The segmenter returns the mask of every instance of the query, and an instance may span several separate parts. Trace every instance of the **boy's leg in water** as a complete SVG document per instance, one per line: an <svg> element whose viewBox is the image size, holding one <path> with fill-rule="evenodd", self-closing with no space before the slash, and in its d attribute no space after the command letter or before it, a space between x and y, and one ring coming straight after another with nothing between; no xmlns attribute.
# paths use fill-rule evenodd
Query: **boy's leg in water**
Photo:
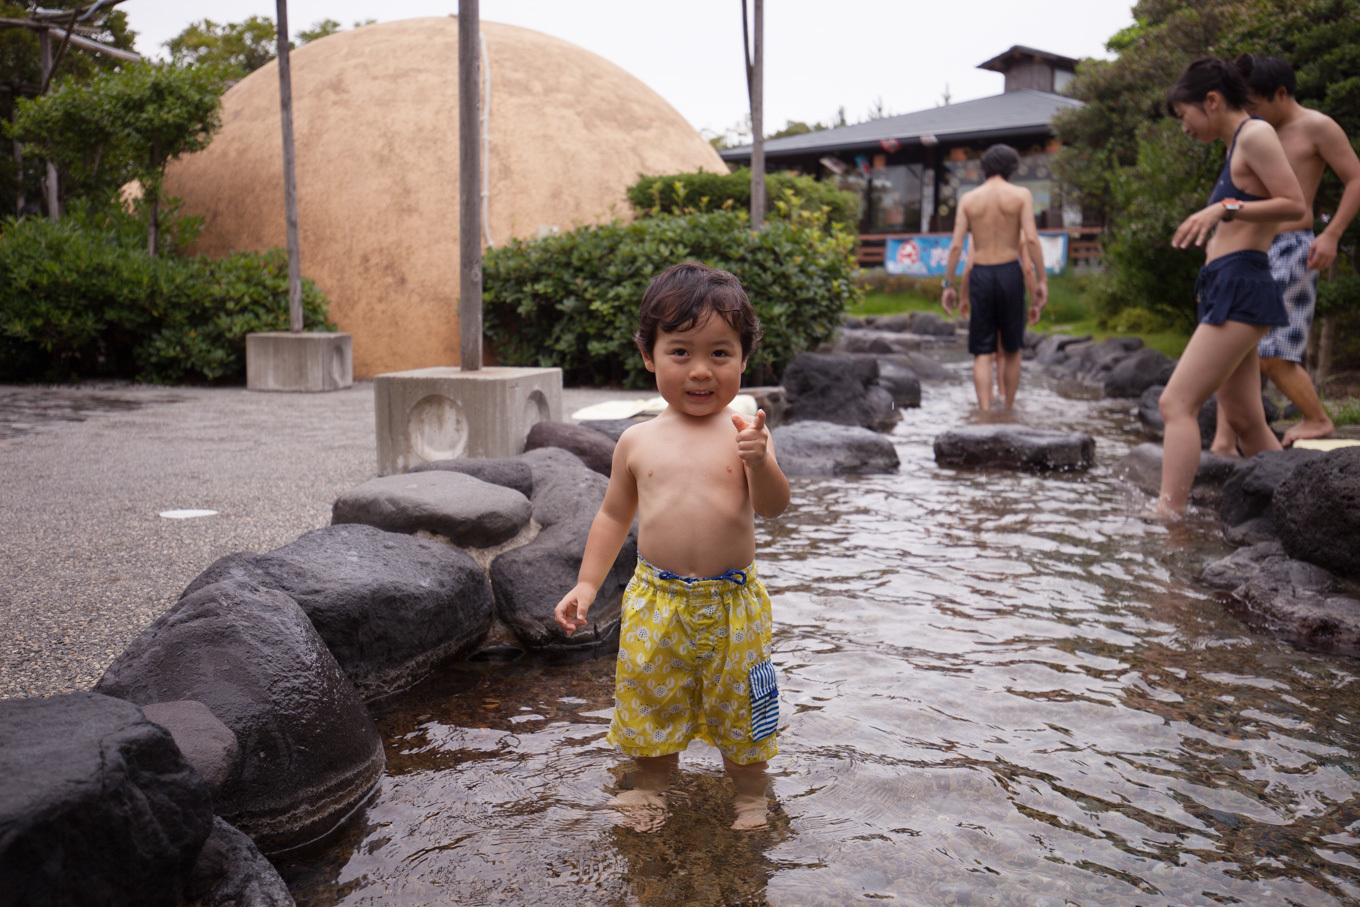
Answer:
<svg viewBox="0 0 1360 907"><path fill-rule="evenodd" d="M734 783L736 794L734 801L736 819L731 827L735 830L750 830L765 827L768 821L768 777L766 773L768 762L761 762L743 765L733 762L724 755L723 760L725 770Z"/></svg>
<svg viewBox="0 0 1360 907"><path fill-rule="evenodd" d="M1328 437L1335 431L1335 425L1322 404L1305 369L1299 363L1283 358L1267 357L1260 360L1262 369L1270 379L1301 411L1303 420L1286 431L1283 444L1287 447L1297 440Z"/></svg>
<svg viewBox="0 0 1360 907"><path fill-rule="evenodd" d="M975 356L973 371L974 382L979 408L985 411L991 409L992 396L993 369L996 357L994 353Z"/></svg>
<svg viewBox="0 0 1360 907"><path fill-rule="evenodd" d="M999 346L998 382L1006 410L1012 409L1018 388L1018 384L1020 376L1022 355L1020 351L1008 352Z"/></svg>
<svg viewBox="0 0 1360 907"><path fill-rule="evenodd" d="M1221 325L1202 324L1196 328L1159 401L1159 406L1165 425L1161 486L1156 511L1158 517L1178 517L1184 513L1199 463L1202 446L1197 414L1204 402L1232 376L1241 382L1250 378L1246 371L1237 372L1248 358L1255 367L1254 346L1267 329L1230 320ZM1244 409L1239 386L1234 385L1235 407L1240 414ZM1255 426L1244 424L1253 434L1252 443L1264 443L1255 433ZM1260 427L1269 433L1262 414ZM1259 401L1259 381L1257 377L1257 397Z"/></svg>
<svg viewBox="0 0 1360 907"><path fill-rule="evenodd" d="M671 774L678 765L679 752L659 757L638 757L633 790L620 792L605 805L618 811L618 823L639 832L653 832L659 830L665 822L667 815L664 795L669 786Z"/></svg>

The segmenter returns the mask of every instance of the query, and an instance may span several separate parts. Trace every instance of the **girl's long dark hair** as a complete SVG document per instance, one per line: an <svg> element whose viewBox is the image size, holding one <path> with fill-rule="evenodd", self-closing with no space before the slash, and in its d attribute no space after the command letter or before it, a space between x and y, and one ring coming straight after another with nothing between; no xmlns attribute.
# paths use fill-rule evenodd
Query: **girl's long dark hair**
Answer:
<svg viewBox="0 0 1360 907"><path fill-rule="evenodd" d="M1189 64L1179 79L1168 92L1166 106L1168 114L1173 117L1179 116L1174 108L1178 104L1192 104L1200 107L1210 91L1217 91L1231 109L1241 110L1247 102L1247 86L1241 73L1233 64L1214 57L1202 57Z"/></svg>

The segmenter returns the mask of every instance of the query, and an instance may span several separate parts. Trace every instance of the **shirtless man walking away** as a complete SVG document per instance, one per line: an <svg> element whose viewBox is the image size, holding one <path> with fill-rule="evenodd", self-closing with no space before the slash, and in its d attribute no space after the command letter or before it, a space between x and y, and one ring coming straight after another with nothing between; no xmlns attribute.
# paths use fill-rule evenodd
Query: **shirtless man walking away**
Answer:
<svg viewBox="0 0 1360 907"><path fill-rule="evenodd" d="M991 409L993 365L997 365L997 380L1006 410L1013 406L1021 369L1021 352L1026 324L1036 324L1047 299L1047 276L1042 266L1043 257L1038 238L1031 192L1008 182L1020 162L1016 150L999 143L987 149L980 161L986 181L960 199L943 285L942 305L947 314L953 315L957 296L952 281L969 232L972 236L969 283L970 309L968 351L975 356L973 374L979 408ZM1021 263L1022 243L1034 265L1034 293L1027 320L1025 302L1026 272Z"/></svg>
<svg viewBox="0 0 1360 907"><path fill-rule="evenodd" d="M1234 62L1248 84L1248 112L1260 117L1274 128L1303 191L1306 210L1301 218L1281 224L1269 251L1270 269L1284 298L1290 324L1272 330L1259 342L1260 370L1302 411L1303 419L1287 431L1282 441L1287 448L1296 440L1327 437L1335 429L1303 366L1317 295L1318 272L1328 268L1336 258L1338 241L1360 208L1360 161L1340 126L1326 114L1301 106L1295 98L1295 73L1282 57L1243 54ZM1324 170L1329 165L1346 186L1335 215L1320 236L1313 237L1314 201ZM1237 438L1220 411L1212 452L1225 456L1237 456Z"/></svg>

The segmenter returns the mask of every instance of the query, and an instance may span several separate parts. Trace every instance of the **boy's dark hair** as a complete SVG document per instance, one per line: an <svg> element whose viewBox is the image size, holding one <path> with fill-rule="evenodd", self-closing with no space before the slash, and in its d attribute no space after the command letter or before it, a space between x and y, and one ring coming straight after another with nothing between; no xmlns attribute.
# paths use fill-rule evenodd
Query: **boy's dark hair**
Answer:
<svg viewBox="0 0 1360 907"><path fill-rule="evenodd" d="M1279 88L1283 87L1291 98L1296 94L1296 80L1294 70L1287 60L1279 56L1268 56L1245 53L1238 56L1234 62L1235 66L1245 81L1250 92L1262 98L1273 99Z"/></svg>
<svg viewBox="0 0 1360 907"><path fill-rule="evenodd" d="M1189 104L1201 107L1209 92L1214 91L1218 92L1231 109L1241 110L1247 102L1247 85L1237 67L1218 58L1202 57L1189 64L1178 80L1167 93L1166 110L1170 116L1177 117L1176 104Z"/></svg>
<svg viewBox="0 0 1360 907"><path fill-rule="evenodd" d="M756 349L762 334L757 315L738 279L729 272L694 261L687 261L670 267L654 278L644 293L639 314L639 326L633 338L642 354L651 357L658 331L673 332L690 330L715 311L740 335L743 361Z"/></svg>
<svg viewBox="0 0 1360 907"><path fill-rule="evenodd" d="M1001 175L1004 179L1009 180L1019 165L1019 155L1014 148L1006 144L994 144L985 151L981 159L981 167L985 177L989 178L995 175Z"/></svg>

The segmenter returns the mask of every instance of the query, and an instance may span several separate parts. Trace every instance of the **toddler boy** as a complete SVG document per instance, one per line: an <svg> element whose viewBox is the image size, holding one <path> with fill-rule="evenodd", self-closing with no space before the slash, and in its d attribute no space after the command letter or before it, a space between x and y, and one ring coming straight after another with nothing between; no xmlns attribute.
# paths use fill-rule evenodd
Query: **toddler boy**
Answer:
<svg viewBox="0 0 1360 907"><path fill-rule="evenodd" d="M750 422L727 408L739 390L741 374L761 335L757 316L738 280L730 272L687 261L656 276L644 294L634 339L668 406L657 418L631 427L618 439L607 493L590 531L576 586L556 606L555 619L568 635L587 622L585 617L637 514L639 563L623 599L621 637L616 676L616 707L607 740L638 762L634 788L611 801L626 824L643 832L658 829L665 819L664 793L680 752L696 737L717 746L737 790L735 830L766 825L766 760L776 754L777 689L771 660L771 603L754 567L754 516L777 517L788 507L789 483L778 466L763 410Z"/></svg>

